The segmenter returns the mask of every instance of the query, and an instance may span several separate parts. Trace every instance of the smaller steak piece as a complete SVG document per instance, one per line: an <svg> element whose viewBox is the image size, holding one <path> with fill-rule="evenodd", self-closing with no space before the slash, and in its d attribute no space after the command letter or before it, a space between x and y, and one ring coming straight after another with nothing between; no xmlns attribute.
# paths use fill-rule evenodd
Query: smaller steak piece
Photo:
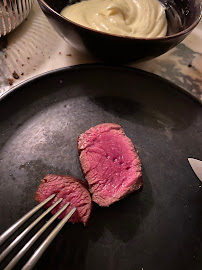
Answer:
<svg viewBox="0 0 202 270"><path fill-rule="evenodd" d="M138 189L143 185L141 167L141 163L137 153L132 142L125 134L121 126L113 123L104 123L91 128L79 136L78 141L78 147L82 169L89 186L93 201L102 206L108 206L124 197L128 194Z"/></svg>
<svg viewBox="0 0 202 270"><path fill-rule="evenodd" d="M91 214L92 206L92 202L90 194L86 186L82 181L70 176L50 175L46 175L42 181L35 194L35 200L40 203L53 194L56 193L58 194L46 205L46 208L50 207L53 204L60 198L63 198L62 202L52 210L52 214L54 214L60 209L68 202L70 202L70 204L67 208L59 217L60 220L65 217L74 206L78 209L76 211L69 220L69 222L76 223L83 223L85 226Z"/></svg>

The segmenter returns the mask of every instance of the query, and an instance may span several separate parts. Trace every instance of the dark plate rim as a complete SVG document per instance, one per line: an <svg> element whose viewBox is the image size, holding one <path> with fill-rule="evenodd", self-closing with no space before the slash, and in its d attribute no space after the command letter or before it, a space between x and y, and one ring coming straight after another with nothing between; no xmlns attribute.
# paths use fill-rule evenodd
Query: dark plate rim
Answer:
<svg viewBox="0 0 202 270"><path fill-rule="evenodd" d="M48 76L54 75L55 73L59 73L65 71L75 71L79 70L79 71L88 69L93 67L95 70L95 68L99 68L115 70L121 70L133 72L146 76L146 78L149 77L162 82L169 85L192 99L197 103L202 106L202 100L198 99L197 97L193 95L187 90L160 76L140 69L132 67L115 65L110 65L95 63L97 64L92 63L94 64L82 64L69 66L56 69L45 72L30 78L24 81L4 92L0 97L0 102L1 102L6 98L15 92L20 90L21 88L45 77Z"/></svg>

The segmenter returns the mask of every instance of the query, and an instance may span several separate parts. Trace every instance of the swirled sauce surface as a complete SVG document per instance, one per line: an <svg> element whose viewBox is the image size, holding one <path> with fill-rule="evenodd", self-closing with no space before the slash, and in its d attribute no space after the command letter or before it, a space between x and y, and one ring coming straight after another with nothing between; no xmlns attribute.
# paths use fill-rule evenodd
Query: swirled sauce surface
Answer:
<svg viewBox="0 0 202 270"><path fill-rule="evenodd" d="M100 31L118 35L145 38L149 38L162 37L166 36L167 30L167 21L166 16L165 9L162 5L158 0L84 0L84 1L68 6L63 9L61 13L64 17L81 25Z"/></svg>

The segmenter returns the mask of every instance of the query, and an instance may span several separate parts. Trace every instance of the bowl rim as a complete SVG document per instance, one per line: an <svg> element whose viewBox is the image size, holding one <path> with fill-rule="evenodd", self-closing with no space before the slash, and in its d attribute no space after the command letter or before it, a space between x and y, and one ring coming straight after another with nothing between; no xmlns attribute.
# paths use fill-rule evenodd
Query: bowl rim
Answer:
<svg viewBox="0 0 202 270"><path fill-rule="evenodd" d="M56 15L65 20L81 28L92 31L96 33L107 35L110 37L114 37L127 39L136 40L146 41L146 40L150 41L167 40L168 40L185 35L194 29L200 21L202 17L202 1L199 0L199 4L200 14L194 23L192 24L187 28L175 34L163 37L149 38L141 38L129 36L125 36L121 35L113 34L101 31L84 26L73 21L68 19L56 11L47 4L45 0L38 0L38 1Z"/></svg>

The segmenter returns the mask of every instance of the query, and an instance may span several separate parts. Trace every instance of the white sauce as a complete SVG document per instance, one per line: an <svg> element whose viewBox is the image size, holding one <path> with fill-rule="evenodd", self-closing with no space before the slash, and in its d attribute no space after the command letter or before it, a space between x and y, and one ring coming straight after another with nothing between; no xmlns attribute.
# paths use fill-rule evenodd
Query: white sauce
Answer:
<svg viewBox="0 0 202 270"><path fill-rule="evenodd" d="M66 7L62 10L61 14L65 17L72 21L84 26L100 31L118 35L127 36L149 38L162 37L166 36L167 30L167 20L166 18L165 9L158 0L87 0Z"/></svg>

